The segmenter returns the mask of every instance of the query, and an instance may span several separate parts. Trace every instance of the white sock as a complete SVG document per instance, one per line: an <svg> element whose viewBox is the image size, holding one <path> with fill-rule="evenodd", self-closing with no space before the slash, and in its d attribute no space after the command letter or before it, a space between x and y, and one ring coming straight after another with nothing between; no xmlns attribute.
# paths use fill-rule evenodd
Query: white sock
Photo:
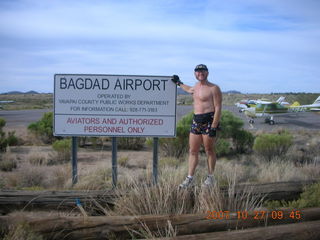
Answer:
<svg viewBox="0 0 320 240"><path fill-rule="evenodd" d="M187 177L190 179L193 179L193 176L188 175Z"/></svg>

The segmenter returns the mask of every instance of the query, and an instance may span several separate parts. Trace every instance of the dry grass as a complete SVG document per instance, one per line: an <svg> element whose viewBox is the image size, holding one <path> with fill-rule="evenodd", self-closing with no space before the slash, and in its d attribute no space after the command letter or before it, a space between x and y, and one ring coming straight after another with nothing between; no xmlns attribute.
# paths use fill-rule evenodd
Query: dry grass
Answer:
<svg viewBox="0 0 320 240"><path fill-rule="evenodd" d="M252 195L250 189L243 194L235 194L236 186L238 177L237 171L227 172L228 186L228 192L227 196L220 192L220 187L219 183L212 189L202 188L199 174L197 174L197 182L195 187L190 192L190 189L179 189L178 186L184 178L187 168L185 164L177 168L171 167L165 167L160 173L158 185L153 185L150 180L151 178L145 179L142 182L141 179L130 178L127 182L122 183L119 187L119 193L124 191L128 193L124 196L118 195L112 215L120 215L171 214L200 213L204 213L210 209L220 211L251 210L261 206L261 197L256 197Z"/></svg>
<svg viewBox="0 0 320 240"><path fill-rule="evenodd" d="M14 94L6 95L0 94L0 100L10 100L15 101L12 103L3 105L4 110L12 110L37 109L41 109L52 108L53 106L53 95L51 94Z"/></svg>
<svg viewBox="0 0 320 240"><path fill-rule="evenodd" d="M150 230L150 229L144 222L140 223L141 225L140 231L128 229L132 239L141 238L146 239L150 239L169 238L176 237L177 235L177 229L173 227L170 220L167 220L167 224L165 228L161 229L157 228L159 229L155 231Z"/></svg>
<svg viewBox="0 0 320 240"><path fill-rule="evenodd" d="M215 176L218 181L220 186L228 186L233 176L235 183L248 182L256 182L260 183L282 181L301 180L305 180L317 178L320 172L320 165L319 158L311 153L310 157L312 160L296 166L295 161L274 159L273 161L267 162L255 155L243 155L238 159L231 160L225 159L218 159L215 171ZM38 147L25 148L17 151L18 147L2 155L2 159L16 159L18 169L6 174L6 178L2 181L1 185L10 188L21 188L38 186L44 188L48 187L57 189L70 187L71 169L70 163L47 166L46 163L51 152L49 148L44 152ZM93 153L80 153L78 166L79 182L75 187L78 189L105 189L111 187L111 155L103 152L99 154ZM149 152L145 160L138 157L139 152L131 154L130 166L127 162L128 152L118 155L126 160L122 167L118 166L118 183L124 185L131 185L127 180L128 176L132 176L137 181L136 185L148 181L153 177L151 172L152 162L151 157L148 161ZM179 184L185 177L187 172L187 163L177 159L160 159L160 165L159 182L169 182L173 184L168 187L173 188ZM200 159L200 163L195 176L198 186L203 181L207 173L206 166L206 158L203 154ZM93 154L97 157L90 160L84 159ZM27 156L23 159L22 155Z"/></svg>

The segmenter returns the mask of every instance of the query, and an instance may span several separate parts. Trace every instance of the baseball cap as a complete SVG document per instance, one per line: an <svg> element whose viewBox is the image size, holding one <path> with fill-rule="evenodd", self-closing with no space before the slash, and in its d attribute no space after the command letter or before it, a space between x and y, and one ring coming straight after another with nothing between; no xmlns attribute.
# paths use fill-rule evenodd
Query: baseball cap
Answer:
<svg viewBox="0 0 320 240"><path fill-rule="evenodd" d="M204 71L202 70L207 71L208 71L208 69L206 65L202 64L198 64L195 68L194 71Z"/></svg>

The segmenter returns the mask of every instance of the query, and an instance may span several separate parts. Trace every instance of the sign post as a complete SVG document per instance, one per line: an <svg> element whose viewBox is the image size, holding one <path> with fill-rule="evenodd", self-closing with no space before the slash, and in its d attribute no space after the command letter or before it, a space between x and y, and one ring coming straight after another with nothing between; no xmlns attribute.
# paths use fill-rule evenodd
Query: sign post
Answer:
<svg viewBox="0 0 320 240"><path fill-rule="evenodd" d="M176 137L176 99L177 91L176 86L171 80L172 76L153 76L119 75L79 74L56 74L54 77L54 135L59 136L99 136L122 137ZM112 161L112 167L114 171L113 181L116 185L116 151ZM157 181L157 175L154 175L154 180ZM157 167L157 163L154 163L154 167ZM114 142L116 145L116 138Z"/></svg>
<svg viewBox="0 0 320 240"><path fill-rule="evenodd" d="M116 187L117 183L117 139L116 137L112 137L112 184L113 188Z"/></svg>
<svg viewBox="0 0 320 240"><path fill-rule="evenodd" d="M153 138L153 183L156 184L157 184L158 180L158 146L159 138Z"/></svg>
<svg viewBox="0 0 320 240"><path fill-rule="evenodd" d="M72 137L72 183L73 185L77 183L78 179L77 166L77 137Z"/></svg>

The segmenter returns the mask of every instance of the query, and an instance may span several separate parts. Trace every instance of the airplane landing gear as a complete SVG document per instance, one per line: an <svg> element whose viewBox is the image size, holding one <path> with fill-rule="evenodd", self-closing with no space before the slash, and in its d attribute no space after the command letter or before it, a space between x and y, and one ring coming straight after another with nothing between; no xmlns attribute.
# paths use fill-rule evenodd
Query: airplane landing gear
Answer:
<svg viewBox="0 0 320 240"><path fill-rule="evenodd" d="M265 118L265 123L269 123L270 125L274 125L275 123L274 119L273 121L273 116Z"/></svg>
<svg viewBox="0 0 320 240"><path fill-rule="evenodd" d="M253 124L254 122L253 118L252 120L251 118L249 121L250 124Z"/></svg>

